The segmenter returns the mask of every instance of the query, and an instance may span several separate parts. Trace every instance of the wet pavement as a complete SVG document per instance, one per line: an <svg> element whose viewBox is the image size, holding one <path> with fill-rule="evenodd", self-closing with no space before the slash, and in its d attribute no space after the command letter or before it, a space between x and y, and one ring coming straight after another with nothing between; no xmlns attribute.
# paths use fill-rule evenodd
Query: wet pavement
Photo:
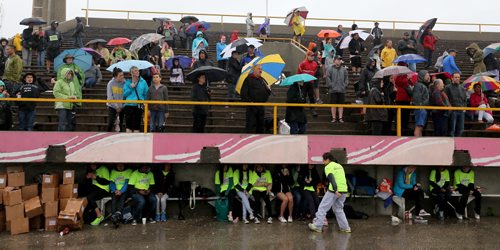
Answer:
<svg viewBox="0 0 500 250"><path fill-rule="evenodd" d="M271 225L261 222L261 224L234 224L216 222L212 218L192 219L181 221L173 219L163 223L133 226L126 225L114 230L111 225L94 227L86 226L84 230L71 232L67 235L61 236L54 232L34 232L27 234L11 236L7 233L0 234L0 249L62 248L67 249L220 249L363 249L426 249L430 248L439 249L497 249L500 244L500 217L486 217L478 221L473 219L459 222L455 219L449 219L444 222L440 222L435 219L430 219L428 224L402 224L395 226L391 225L389 217L377 217L366 220L349 220L353 230L351 234L339 233L335 220L330 220L330 226L322 233L315 233L308 230L306 221L295 221L290 224L282 224L276 221Z"/></svg>

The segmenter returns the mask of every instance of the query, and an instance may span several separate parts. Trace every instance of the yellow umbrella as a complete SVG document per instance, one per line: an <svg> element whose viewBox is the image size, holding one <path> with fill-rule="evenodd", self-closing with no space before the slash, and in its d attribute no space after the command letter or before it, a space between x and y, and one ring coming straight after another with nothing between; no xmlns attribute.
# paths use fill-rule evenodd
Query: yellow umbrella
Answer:
<svg viewBox="0 0 500 250"><path fill-rule="evenodd" d="M242 72L239 78L237 83L236 88L237 93L240 93L242 86L244 81L252 71L253 66L257 65L261 65L263 71L262 76L269 86L277 82L279 79L285 66L285 63L279 54L273 54L263 57L257 57L255 58L242 68Z"/></svg>

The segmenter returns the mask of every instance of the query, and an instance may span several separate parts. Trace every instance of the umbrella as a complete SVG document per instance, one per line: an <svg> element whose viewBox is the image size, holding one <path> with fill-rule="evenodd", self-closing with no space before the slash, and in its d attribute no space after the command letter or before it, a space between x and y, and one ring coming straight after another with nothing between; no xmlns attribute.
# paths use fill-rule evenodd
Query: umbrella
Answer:
<svg viewBox="0 0 500 250"><path fill-rule="evenodd" d="M125 72L129 72L130 68L134 66L136 67L140 70L149 68L154 66L154 65L147 61L143 60L129 60L125 61L122 61L114 64L108 67L106 70L111 72L116 68L118 68L124 71Z"/></svg>
<svg viewBox="0 0 500 250"><path fill-rule="evenodd" d="M59 69L64 63L63 59L68 55L70 55L74 57L73 63L80 67L84 72L91 68L93 62L92 61L92 55L88 53L82 49L70 49L64 51L57 56L54 61L54 67L55 71L58 71Z"/></svg>
<svg viewBox="0 0 500 250"><path fill-rule="evenodd" d="M427 62L427 60L421 56L416 54L405 54L407 55L402 55L396 58L393 62L393 64L396 64L400 62L403 62L407 64L414 63L420 63Z"/></svg>
<svg viewBox="0 0 500 250"><path fill-rule="evenodd" d="M107 45L112 46L124 45L130 43L131 41L130 39L122 37L116 37L118 38L114 38L109 41L108 41Z"/></svg>
<svg viewBox="0 0 500 250"><path fill-rule="evenodd" d="M201 21L193 23L186 28L186 32L188 33L192 33L193 34L197 32L198 31L198 27L202 27L206 30L208 30L210 28L210 24L204 21Z"/></svg>
<svg viewBox="0 0 500 250"><path fill-rule="evenodd" d="M348 36L344 37L341 42L340 49L344 49L348 48L349 44L352 39L352 35L354 34L358 34L360 38L360 39L365 40L370 36L371 36L371 34L363 30L353 30L355 31L350 31Z"/></svg>
<svg viewBox="0 0 500 250"><path fill-rule="evenodd" d="M197 77L201 74L205 74L207 82L217 82L225 80L227 76L227 71L219 68L218 67L208 66L202 66L192 71L188 74L186 76L187 79L193 82L195 81Z"/></svg>
<svg viewBox="0 0 500 250"><path fill-rule="evenodd" d="M192 59L190 57L184 56L176 56L171 58L166 61L165 66L170 69L173 67L173 63L174 59L178 59L179 61L180 66L185 69L190 67L192 63Z"/></svg>
<svg viewBox="0 0 500 250"><path fill-rule="evenodd" d="M84 47L86 48L81 48L85 51L91 55L92 55L92 57L96 60L100 59L101 57L102 59L102 55L98 52L91 48L90 48Z"/></svg>
<svg viewBox="0 0 500 250"><path fill-rule="evenodd" d="M331 38L336 38L341 36L341 34L334 30L322 30L316 35L321 38L325 38L325 35L328 34L328 37Z"/></svg>
<svg viewBox="0 0 500 250"><path fill-rule="evenodd" d="M85 44L85 46L89 46L95 44L102 43L106 44L107 42L106 40L102 39L94 39L90 41Z"/></svg>
<svg viewBox="0 0 500 250"><path fill-rule="evenodd" d="M194 16L185 16L181 18L180 21L182 23L190 23L191 21L193 22L197 22L200 20Z"/></svg>
<svg viewBox="0 0 500 250"><path fill-rule="evenodd" d="M156 18L157 17L153 18L153 21L158 22L168 22L172 20L169 18L162 17Z"/></svg>
<svg viewBox="0 0 500 250"><path fill-rule="evenodd" d="M370 51L368 55L368 57L372 57L374 55L376 51L380 49L383 45L381 44L374 46Z"/></svg>
<svg viewBox="0 0 500 250"><path fill-rule="evenodd" d="M225 48L221 53L220 55L224 58L229 58L234 50L238 52L241 53L247 52L249 46L253 45L255 48L259 48L263 45L261 40L254 38L242 38L233 42L227 46Z"/></svg>
<svg viewBox="0 0 500 250"><path fill-rule="evenodd" d="M410 69L404 66L391 66L378 71L374 76L374 78L379 79L380 79L386 76L396 75L407 74L413 73Z"/></svg>
<svg viewBox="0 0 500 250"><path fill-rule="evenodd" d="M437 21L437 18L433 18L428 20L420 27L417 37L417 40L421 42L423 45L422 36L427 29L429 28L433 29Z"/></svg>
<svg viewBox="0 0 500 250"><path fill-rule="evenodd" d="M236 87L236 92L240 93L243 83L246 78L252 71L252 67L255 65L261 65L263 70L262 76L266 81L268 85L271 85L278 81L285 66L285 63L279 54L273 54L263 57L257 57L255 58L243 67L242 72L238 80Z"/></svg>
<svg viewBox="0 0 500 250"><path fill-rule="evenodd" d="M498 82L494 79L490 77L478 74L477 74L470 77L466 80L464 82L464 88L469 89L467 90L472 90L474 85L479 82L481 85L482 90L485 91L496 90L500 88L500 83Z"/></svg>
<svg viewBox="0 0 500 250"><path fill-rule="evenodd" d="M259 35L260 34L262 29L264 29L270 25L270 19L268 18L266 18L265 22L260 25L258 31ZM268 33L267 35L269 35Z"/></svg>
<svg viewBox="0 0 500 250"><path fill-rule="evenodd" d="M483 49L483 57L485 57L492 53L495 53L500 50L500 43L494 43L487 46L487 47Z"/></svg>
<svg viewBox="0 0 500 250"><path fill-rule="evenodd" d="M295 11L299 11L299 15L301 19L301 21L304 21L307 17L309 11L304 7L300 7L292 10L288 13L285 19L284 23L288 25L288 26L292 26L293 25L292 22L293 15Z"/></svg>
<svg viewBox="0 0 500 250"><path fill-rule="evenodd" d="M279 86L289 86L297 82L303 81L304 82L308 82L312 81L317 80L317 78L308 74L297 74L286 78L282 81L281 82Z"/></svg>
<svg viewBox="0 0 500 250"><path fill-rule="evenodd" d="M155 33L148 33L142 35L133 41L130 47L130 51L135 53L141 49L143 47L151 43L155 42L159 42L165 36Z"/></svg>
<svg viewBox="0 0 500 250"><path fill-rule="evenodd" d="M34 17L29 17L31 18L26 18L21 21L20 24L21 25L41 25L46 24L48 23L44 20L40 18Z"/></svg>
<svg viewBox="0 0 500 250"><path fill-rule="evenodd" d="M452 79L452 75L450 73L446 72L437 72L439 73L434 73L430 74L431 78L432 76L436 76L439 79L443 80L443 81L447 79Z"/></svg>

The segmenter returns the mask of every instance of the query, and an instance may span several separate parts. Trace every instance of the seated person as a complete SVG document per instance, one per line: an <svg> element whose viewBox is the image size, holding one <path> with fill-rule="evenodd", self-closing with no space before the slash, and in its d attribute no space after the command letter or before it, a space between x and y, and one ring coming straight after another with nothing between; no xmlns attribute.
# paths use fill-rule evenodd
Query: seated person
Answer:
<svg viewBox="0 0 500 250"><path fill-rule="evenodd" d="M394 190L395 196L401 197L415 202L415 220L423 220L422 216L426 216L431 215L423 209L424 192L420 184L416 182L416 166L409 166L403 168L399 170L396 176L394 183Z"/></svg>
<svg viewBox="0 0 500 250"><path fill-rule="evenodd" d="M320 177L316 168L314 164L309 164L307 167L303 167L299 175L299 183L302 190L301 194L305 202L304 203L306 207L306 218L311 219L313 215L315 215L317 211L319 204L319 199L316 192L316 187L320 181Z"/></svg>
<svg viewBox="0 0 500 250"><path fill-rule="evenodd" d="M130 193L132 194L132 198L135 204L133 208L134 220L132 221L132 225L137 225L137 221L139 221L144 218L151 223L157 223L152 217L155 210L157 201L155 195L151 191L151 189L155 183L153 174L150 170L150 166L142 166L137 170L132 173L129 182L129 186L132 186Z"/></svg>
<svg viewBox="0 0 500 250"><path fill-rule="evenodd" d="M98 65L94 64L93 64L91 68L86 71L85 72L85 81L84 86L88 88L91 88L98 84L102 81L102 74Z"/></svg>
<svg viewBox="0 0 500 250"><path fill-rule="evenodd" d="M277 169L273 178L273 185L272 189L277 198L281 201L280 212L278 220L283 223L289 223L293 222L292 213L293 215L293 196L291 190L294 183L293 178L289 170L286 165L282 165L281 167ZM288 221L284 216L285 211L288 206Z"/></svg>
<svg viewBox="0 0 500 250"><path fill-rule="evenodd" d="M219 165L217 170L215 174L215 178L216 192L219 193L220 197L226 197L228 200L228 220L233 223L232 208L233 204L233 200L235 193L233 190L233 171L231 167L225 164L223 165ZM238 220L236 217L236 223Z"/></svg>
<svg viewBox="0 0 500 250"><path fill-rule="evenodd" d="M444 213L446 206L449 201L451 197L450 182L450 177L448 169L443 167L439 167L439 168L431 170L429 178L430 190L432 195L434 195L437 199L437 203L439 210L438 218L443 221L444 217Z"/></svg>
<svg viewBox="0 0 500 250"><path fill-rule="evenodd" d="M155 220L158 222L164 222L167 220L166 209L167 200L172 194L175 184L175 173L172 169L172 165L167 163L161 170L154 173L155 179L154 193L157 201L156 206L156 215Z"/></svg>
<svg viewBox="0 0 500 250"><path fill-rule="evenodd" d="M473 88L474 88L474 93L471 94L470 99L470 106L473 107L485 108L489 108L488 100L486 96L482 91L480 83L476 83ZM478 116L478 122L484 123L483 118L489 124L493 123L494 119L490 110L486 111L482 110L480 111L473 111L476 113L474 114Z"/></svg>
<svg viewBox="0 0 500 250"><path fill-rule="evenodd" d="M463 166L462 168L455 171L454 174L454 185L455 189L462 195L459 201L459 205L456 210L456 215L459 220L463 219L469 196L471 195L475 197L475 202L474 215L476 219L480 219L481 203L481 196L480 187L474 185L475 181L475 175L473 171L470 166Z"/></svg>
<svg viewBox="0 0 500 250"><path fill-rule="evenodd" d="M251 223L247 219L247 212L249 215L249 219L254 221L256 224L260 223L257 217L254 216L253 210L250 205L249 199L250 193L252 186L249 182L249 179L252 171L251 171L246 163L240 169L236 169L233 173L233 177L234 187L238 196L240 197L242 204L242 218L245 224Z"/></svg>
<svg viewBox="0 0 500 250"><path fill-rule="evenodd" d="M109 196L109 179L110 181L109 171L104 165L98 168L96 164L91 164L87 171L86 178L86 182L90 185L86 185L89 187L88 192L87 198L88 204L86 208L86 214L95 212L95 219L89 224L96 226L100 224L104 219L103 215L97 205L97 201ZM94 218L94 216L91 217Z"/></svg>
<svg viewBox="0 0 500 250"><path fill-rule="evenodd" d="M110 180L110 184L109 184L112 200L112 215L111 219L116 227L122 219L122 211L126 200L128 196L128 184L132 170L130 169L125 169L124 164L116 164L116 168L111 171Z"/></svg>
<svg viewBox="0 0 500 250"><path fill-rule="evenodd" d="M271 191L273 179L269 171L264 169L264 166L260 164L257 164L254 170L250 175L250 180L249 182L252 186L252 194L255 200L255 205L253 210L257 212L260 205L261 198L265 202L267 215L268 216L267 223L272 225L272 214L271 207L270 196L274 198L274 196Z"/></svg>

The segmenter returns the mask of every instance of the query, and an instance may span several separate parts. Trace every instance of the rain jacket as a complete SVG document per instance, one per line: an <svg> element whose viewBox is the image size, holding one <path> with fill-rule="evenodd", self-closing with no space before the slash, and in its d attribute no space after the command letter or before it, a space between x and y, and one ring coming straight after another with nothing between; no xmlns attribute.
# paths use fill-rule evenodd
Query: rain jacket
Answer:
<svg viewBox="0 0 500 250"><path fill-rule="evenodd" d="M205 102L209 102L210 100L210 96L208 92L206 84L202 85L201 85L196 82L193 85L191 96L191 100L194 101ZM209 107L208 105L194 105L192 110L193 114L206 115L208 115Z"/></svg>
<svg viewBox="0 0 500 250"><path fill-rule="evenodd" d="M298 16L293 17L292 20L294 34L297 35L303 36L305 32L305 28L300 17L300 16L296 15Z"/></svg>
<svg viewBox="0 0 500 250"><path fill-rule="evenodd" d="M369 58L365 69L361 72L359 82L359 91L360 93L364 91L365 92L365 96L369 94L371 88L370 84L373 77L377 71L378 71L376 67L371 68L371 63L373 62L373 58Z"/></svg>
<svg viewBox="0 0 500 250"><path fill-rule="evenodd" d="M199 31L196 34L196 38L193 40L192 45L192 50L195 50L200 42L204 42L203 43L206 49L208 47L208 43L203 36L203 32Z"/></svg>
<svg viewBox="0 0 500 250"><path fill-rule="evenodd" d="M313 60L309 61L308 58L300 63L297 72L297 74L308 74L312 76L315 76L318 70L319 66L317 62ZM315 81L312 81L308 83L312 83Z"/></svg>
<svg viewBox="0 0 500 250"><path fill-rule="evenodd" d="M127 79L124 85L124 90L123 95L125 100L146 100L146 99L148 88L146 81L141 77L139 77L139 80L135 88L131 88L132 79ZM137 104L135 103L128 103L123 106L137 106Z"/></svg>
<svg viewBox="0 0 500 250"><path fill-rule="evenodd" d="M476 43L472 43L466 48L467 52L468 55L472 58L474 63L474 67L473 74L481 73L486 71L486 67L483 61L483 52L480 48Z"/></svg>
<svg viewBox="0 0 500 250"><path fill-rule="evenodd" d="M348 50L349 49L350 56L352 57L356 56L360 56L362 51L364 50L364 46L362 44L362 40L360 39L357 40L353 39L349 42Z"/></svg>
<svg viewBox="0 0 500 250"><path fill-rule="evenodd" d="M371 108L366 110L366 113L365 120L369 122L372 121L379 121L386 122L388 119L388 114L387 109L375 109ZM370 91L368 95L368 105L384 105L385 103L385 99L384 94L381 89L380 87L375 87L370 90Z"/></svg>
<svg viewBox="0 0 500 250"><path fill-rule="evenodd" d="M8 58L5 64L4 74L2 78L5 80L18 83L19 82L20 82L23 69L23 64L24 64L23 60L17 55L15 54L13 55L8 57Z"/></svg>
<svg viewBox="0 0 500 250"><path fill-rule="evenodd" d="M208 55L206 51L205 50L201 50L198 55L198 58L194 63L192 67L193 70L203 66L214 66L213 62L212 61L208 59ZM201 53L205 53L205 59L200 61L199 56Z"/></svg>
<svg viewBox="0 0 500 250"><path fill-rule="evenodd" d="M111 64L117 63L120 60L130 60L132 59L132 55L131 52L126 49L122 48L120 49L118 49L111 53L109 57L111 61Z"/></svg>
<svg viewBox="0 0 500 250"><path fill-rule="evenodd" d="M300 87L298 83L294 83L294 84L290 86L287 92L287 97L286 102L289 103L306 103L306 99L304 89L304 87ZM307 123L307 118L303 107L286 107L286 112L285 121L288 123L294 122L303 123Z"/></svg>
<svg viewBox="0 0 500 250"><path fill-rule="evenodd" d="M81 91L76 90L81 87L75 82L75 78L73 70L69 68L64 68L61 73L63 77L59 78L54 86L53 90L53 94L56 99L70 99L70 97L74 96L78 99L82 99ZM73 109L75 103L65 102L55 102L55 109ZM66 77L70 72L73 73L73 77L71 80L67 80Z"/></svg>
<svg viewBox="0 0 500 250"><path fill-rule="evenodd" d="M435 68L441 71L442 71L444 60L449 55L447 51L444 51L442 55L438 57L435 64Z"/></svg>
<svg viewBox="0 0 500 250"><path fill-rule="evenodd" d="M22 38L20 34L18 32L14 37L12 42L15 48L16 52L20 52L22 49Z"/></svg>
<svg viewBox="0 0 500 250"><path fill-rule="evenodd" d="M418 74L418 80L415 84L412 93L412 101L413 105L420 106L425 106L429 105L429 92L427 86L426 87L424 77L429 72L425 70L421 70Z"/></svg>
<svg viewBox="0 0 500 250"><path fill-rule="evenodd" d="M35 36L33 33L33 28L27 27L29 28L24 29L22 35L22 44L23 48L30 50L32 49L36 49Z"/></svg>
<svg viewBox="0 0 500 250"><path fill-rule="evenodd" d="M241 73L241 66L237 59L230 57L228 61L227 68L228 74L227 78L227 82L231 84L236 84L239 77Z"/></svg>
<svg viewBox="0 0 500 250"><path fill-rule="evenodd" d="M243 102L267 102L270 95L271 91L269 87L264 79L255 77L253 74L250 74L244 81L242 85L240 95Z"/></svg>
<svg viewBox="0 0 500 250"><path fill-rule="evenodd" d="M123 93L124 83L120 83L118 82L113 78L108 82L107 87L107 100L123 100ZM114 109L123 108L124 104L122 103L107 103L107 106Z"/></svg>
<svg viewBox="0 0 500 250"><path fill-rule="evenodd" d="M348 78L348 73L345 67L342 66L336 67L334 65L328 69L327 72L326 81L327 85L329 88L330 93L345 93L349 81Z"/></svg>
<svg viewBox="0 0 500 250"><path fill-rule="evenodd" d="M247 31L253 31L255 25L252 19L251 14L252 13L248 13L247 15L246 22Z"/></svg>
<svg viewBox="0 0 500 250"><path fill-rule="evenodd" d="M397 47L401 55L410 54L415 54L417 53L415 41L411 40L412 39L405 40L403 39L398 42L398 47ZM408 45L413 45L413 48L409 48Z"/></svg>
<svg viewBox="0 0 500 250"><path fill-rule="evenodd" d="M329 54L330 56L330 52L333 51L334 51L334 58L336 54L336 52L334 46L332 44L324 43L323 46L322 58L324 58L328 57Z"/></svg>
<svg viewBox="0 0 500 250"><path fill-rule="evenodd" d="M423 40L423 44L424 48L430 50L430 51L434 51L435 49L435 45L437 41L434 35L428 35L428 34L424 36Z"/></svg>
<svg viewBox="0 0 500 250"><path fill-rule="evenodd" d="M460 69L458 67L455 62L455 57L453 56L448 55L448 56L444 58L442 68L443 66L442 71L451 74L451 75L456 72L461 73Z"/></svg>
<svg viewBox="0 0 500 250"><path fill-rule="evenodd" d="M473 107L479 107L481 102L484 102L488 107L488 100L486 96L487 95L481 94L483 93L478 94L475 92L473 93L472 93L469 100L470 102L470 106ZM486 110L486 113L492 114L491 110Z"/></svg>
<svg viewBox="0 0 500 250"><path fill-rule="evenodd" d="M220 55L225 48L226 48L227 44L220 42L216 44L216 57L217 61L226 60L228 59L226 58L222 58L222 56Z"/></svg>
<svg viewBox="0 0 500 250"><path fill-rule="evenodd" d="M86 77L85 74L81 68L77 65L73 63L71 64L63 64L59 69L57 73L57 79L60 79L64 77L64 75L62 72L63 69L70 69L73 71L74 75L74 80L73 82L75 83L76 91L78 92L79 96L82 96L82 92L81 89L83 85L84 87ZM79 103L77 103L77 105L82 105Z"/></svg>
<svg viewBox="0 0 500 250"><path fill-rule="evenodd" d="M50 28L52 29L47 30L45 34L45 38L47 42L47 47L51 49L59 49L61 46L63 42L63 37L61 33L56 29L52 27Z"/></svg>
<svg viewBox="0 0 500 250"><path fill-rule="evenodd" d="M406 173L405 168L403 168L397 172L396 178L394 182L394 188L393 190L395 195L401 198L404 192L404 191L408 189L412 189L415 184L416 186L416 171L414 171L409 177Z"/></svg>
<svg viewBox="0 0 500 250"><path fill-rule="evenodd" d="M398 56L396 50L393 48L384 47L381 52L382 68L385 68L393 65L393 62L397 57Z"/></svg>
<svg viewBox="0 0 500 250"><path fill-rule="evenodd" d="M407 90L410 86L408 79L406 75L399 75L401 76L396 76L395 80L395 84L397 88L396 96L395 100L399 102L410 102L411 100L411 98Z"/></svg>
<svg viewBox="0 0 500 250"><path fill-rule="evenodd" d="M96 51L101 54L106 63L109 63L110 57L110 53L108 49L104 47L100 49L97 48Z"/></svg>
<svg viewBox="0 0 500 250"><path fill-rule="evenodd" d="M485 63L486 69L488 71L498 70L498 63L495 57L495 54L493 53L491 53L484 58L483 62Z"/></svg>

